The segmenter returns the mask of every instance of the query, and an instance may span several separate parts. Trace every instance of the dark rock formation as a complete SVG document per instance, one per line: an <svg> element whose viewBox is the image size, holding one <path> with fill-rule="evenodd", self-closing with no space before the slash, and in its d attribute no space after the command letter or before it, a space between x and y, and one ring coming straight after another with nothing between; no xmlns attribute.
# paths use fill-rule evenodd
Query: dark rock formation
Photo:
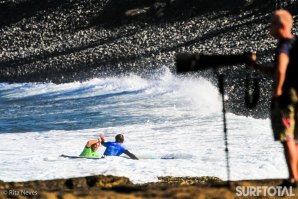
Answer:
<svg viewBox="0 0 298 199"><path fill-rule="evenodd" d="M124 0L120 1L94 0L87 1L75 0L22 0L14 1L10 0L0 4L0 51L1 55L0 66L0 80L11 82L46 81L63 82L94 77L100 75L112 75L130 71L141 73L149 71L164 64L173 67L173 55L180 50L201 51L208 53L235 53L243 51L239 43L247 43L250 35L238 34L238 30L244 27L260 24L266 20L266 15L271 11L270 6L263 3L261 8L255 6L243 11L236 10L242 5L244 1L210 1L202 0L198 1L164 0ZM255 40L262 36L254 32Z"/></svg>
<svg viewBox="0 0 298 199"><path fill-rule="evenodd" d="M270 15L276 7L274 1L258 0L187 0L89 0L8 0L0 3L0 82L20 82L49 81L60 83L81 80L101 76L125 74L132 72L145 76L163 65L169 66L174 72L174 60L176 52L202 52L208 54L237 54L246 51L257 51L261 62L271 62L275 42L268 34L267 28ZM223 72L229 77L227 91L232 102L227 106L241 114L253 114L263 118L268 106L262 106L250 113L244 108L242 90L244 83L245 72L244 67L231 67ZM261 90L261 104L268 104L269 89L270 81L262 76L258 76L261 80L262 85ZM295 13L295 7L287 2L281 5ZM214 80L213 75L208 71L200 74Z"/></svg>

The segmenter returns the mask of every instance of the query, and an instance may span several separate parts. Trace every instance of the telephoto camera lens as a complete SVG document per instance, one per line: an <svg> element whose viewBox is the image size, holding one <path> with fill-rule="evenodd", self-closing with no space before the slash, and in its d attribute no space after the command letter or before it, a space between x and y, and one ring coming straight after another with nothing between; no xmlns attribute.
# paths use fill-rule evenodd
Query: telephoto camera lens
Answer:
<svg viewBox="0 0 298 199"><path fill-rule="evenodd" d="M193 71L197 71L199 69L197 69L199 61L200 55L198 54L185 53L181 53L176 55L176 65L177 73L180 73Z"/></svg>
<svg viewBox="0 0 298 199"><path fill-rule="evenodd" d="M251 61L249 58L248 53L246 53L239 55L207 55L196 53L180 53L176 55L176 69L177 73L182 73L187 72L204 70L208 68L215 68L221 66L237 65L238 64L251 63Z"/></svg>

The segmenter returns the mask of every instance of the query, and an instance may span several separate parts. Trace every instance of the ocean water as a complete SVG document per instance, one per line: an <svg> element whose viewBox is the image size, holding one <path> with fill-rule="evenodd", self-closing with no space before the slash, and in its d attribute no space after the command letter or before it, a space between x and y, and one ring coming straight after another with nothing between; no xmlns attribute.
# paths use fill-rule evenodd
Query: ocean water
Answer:
<svg viewBox="0 0 298 199"><path fill-rule="evenodd" d="M168 68L164 67L147 78L143 78L133 74L121 77L98 78L87 81L62 84L38 83L0 84L0 180L9 181L20 181L63 178L93 175L113 175L129 177L134 183L141 183L157 181L157 176L214 176L227 180L220 93L217 88L207 79L189 76L177 76L171 73ZM279 178L287 178L287 171L282 146L277 142L273 141L269 119L256 119L227 113L228 138L230 154L231 180L250 179ZM88 139L96 139L103 131L108 141L113 141L116 134L121 133L125 136L125 145L130 151L138 156L171 157L175 159L146 159L137 161L119 157L110 157L98 160L86 159L70 159L58 157L62 154L73 155L79 155ZM105 148L101 146L98 153L102 154Z"/></svg>

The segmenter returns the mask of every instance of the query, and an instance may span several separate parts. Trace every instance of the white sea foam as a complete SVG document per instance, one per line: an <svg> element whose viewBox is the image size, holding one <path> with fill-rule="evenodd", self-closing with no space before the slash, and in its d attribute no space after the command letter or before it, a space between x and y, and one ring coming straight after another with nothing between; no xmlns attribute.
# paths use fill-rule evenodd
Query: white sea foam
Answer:
<svg viewBox="0 0 298 199"><path fill-rule="evenodd" d="M158 176L216 176L226 180L226 166L222 125L221 103L217 88L204 78L179 77L172 75L166 67L154 77L145 79L135 75L120 77L94 79L83 83L78 82L58 85L54 84L0 84L0 171L0 179L6 181L24 181L28 180L62 178L101 174L110 175L126 176L136 183L156 181ZM249 118L227 113L231 171L231 176L233 180L244 179L283 178L287 177L287 171L281 145L273 141L268 119L264 120ZM112 141L117 133L123 133L125 137L125 144L129 150L139 156L173 157L176 159L149 159L137 161L116 157L110 157L98 160L82 159L70 159L59 157L60 154L76 155L80 153L88 139L96 138L100 132L104 132L108 140ZM100 147L99 154L103 153L105 147Z"/></svg>

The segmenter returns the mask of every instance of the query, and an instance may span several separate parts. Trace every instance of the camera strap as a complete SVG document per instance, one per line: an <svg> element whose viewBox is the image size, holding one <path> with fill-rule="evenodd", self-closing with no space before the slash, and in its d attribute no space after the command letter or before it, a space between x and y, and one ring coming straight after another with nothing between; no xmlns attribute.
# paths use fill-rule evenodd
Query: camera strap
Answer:
<svg viewBox="0 0 298 199"><path fill-rule="evenodd" d="M245 83L245 103L247 108L252 109L256 107L260 97L260 92L259 79L255 77L251 77L251 76L247 74L246 76Z"/></svg>

